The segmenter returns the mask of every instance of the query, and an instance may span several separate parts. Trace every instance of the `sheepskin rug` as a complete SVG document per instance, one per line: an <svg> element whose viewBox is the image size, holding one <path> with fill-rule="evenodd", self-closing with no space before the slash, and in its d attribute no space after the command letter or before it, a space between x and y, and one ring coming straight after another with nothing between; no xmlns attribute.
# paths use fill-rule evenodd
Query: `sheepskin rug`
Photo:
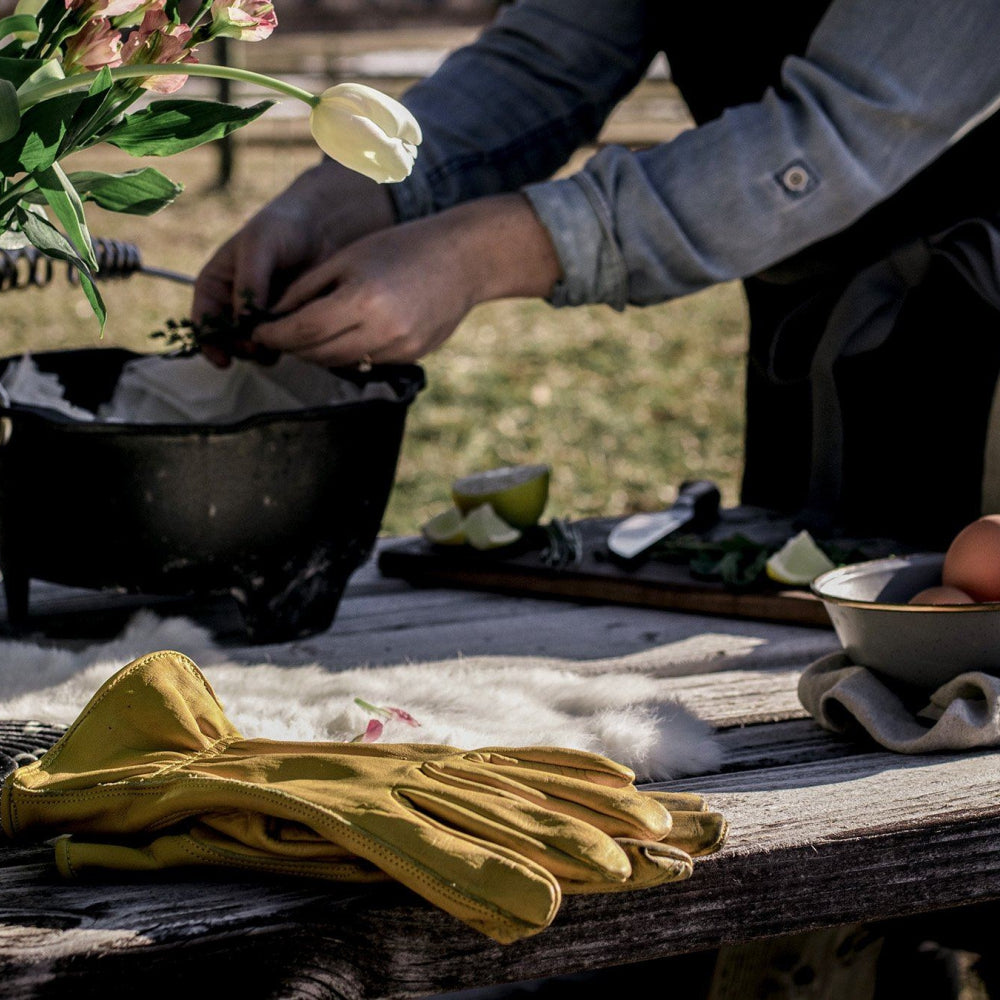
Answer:
<svg viewBox="0 0 1000 1000"><path fill-rule="evenodd" d="M218 695L230 719L248 737L309 741L348 741L367 731L372 718L383 724L372 728L378 742L423 742L460 747L554 745L599 752L633 769L640 781L659 781L718 770L722 755L712 729L677 701L665 696L663 680L636 673L604 674L574 670L563 661L477 657L343 669L317 661L290 665L265 662L263 657L217 647L206 629L183 617L162 618L149 611L140 611L116 639L80 648L12 641L0 642L0 719L33 720L66 725L72 722L100 685L133 658L161 649L179 650L199 665ZM372 707L401 709L419 724L373 711Z"/></svg>

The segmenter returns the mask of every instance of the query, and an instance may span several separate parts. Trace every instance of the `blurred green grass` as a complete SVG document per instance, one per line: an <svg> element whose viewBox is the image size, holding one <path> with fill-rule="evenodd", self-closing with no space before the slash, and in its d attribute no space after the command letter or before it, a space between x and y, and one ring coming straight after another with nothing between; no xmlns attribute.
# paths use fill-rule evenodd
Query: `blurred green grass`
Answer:
<svg viewBox="0 0 1000 1000"><path fill-rule="evenodd" d="M395 486L382 527L387 534L410 534L449 502L449 482L460 475L505 464L548 462L553 469L548 516L614 515L668 504L683 478L707 477L719 483L725 504L735 503L741 466L743 406L744 304L738 285L724 285L672 303L618 313L603 306L556 310L539 301L509 300L476 308L445 346L423 360L429 384L410 410ZM177 202L154 217L140 219L89 210L92 234L136 242L147 264L193 274L227 236L316 157L308 146L240 144L233 181L224 191L214 187L218 152L209 146L153 164L187 187ZM49 287L2 293L2 354L71 346L123 346L152 352L160 348L150 336L168 319L188 315L190 289L143 275L103 285L110 317L102 340L84 297L60 275ZM96 148L71 159L69 167L122 170L143 164L112 149Z"/></svg>

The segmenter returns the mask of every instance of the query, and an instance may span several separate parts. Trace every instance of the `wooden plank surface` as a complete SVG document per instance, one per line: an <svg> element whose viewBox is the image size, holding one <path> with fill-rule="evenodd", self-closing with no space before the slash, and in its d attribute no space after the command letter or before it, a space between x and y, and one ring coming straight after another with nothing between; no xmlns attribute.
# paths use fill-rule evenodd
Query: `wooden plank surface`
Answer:
<svg viewBox="0 0 1000 1000"><path fill-rule="evenodd" d="M643 892L566 899L552 928L511 946L498 946L397 886L349 887L294 880L170 875L66 882L56 875L49 846L3 846L0 862L0 994L20 997L107 997L109 985L154 995L196 991L224 971L228 988L253 998L381 998L417 996L617 965L826 926L905 915L1000 898L1000 754L986 753L905 757L827 733L806 716L794 690L802 668L837 644L830 630L613 605L591 605L487 593L413 588L398 578L384 578L374 560L357 572L331 631L307 640L265 648L241 646L235 633L227 633L227 655L301 664L307 654L332 667L466 656L548 656L578 671L600 673L614 663L662 676L671 693L717 727L725 755L721 772L669 783L669 787L699 791L728 816L732 834L722 853L699 861L690 881ZM52 609L71 595L40 586L39 607ZM220 611L204 608L205 621L220 621ZM94 603L94 595L80 594L78 608Z"/></svg>
<svg viewBox="0 0 1000 1000"><path fill-rule="evenodd" d="M734 825L729 846L720 855L699 861L690 881L634 894L566 899L554 925L536 937L501 948L399 889L379 886L356 890L277 881L144 879L73 884L56 880L42 851L0 852L0 971L16 996L42 996L41 981L57 976L66 996L98 996L113 974L137 989L181 972L174 963L183 947L183 982L190 986L209 969L238 962L235 985L255 983L252 996L394 997L426 995L467 986L540 977L713 947L726 943L856 920L873 920L1000 896L1000 804L983 809L983 801L995 801L996 759L986 755L901 767L888 755L869 755L847 770L840 762L810 775L808 766L778 769L746 790L732 776L698 784ZM926 814L915 825L911 795Z"/></svg>

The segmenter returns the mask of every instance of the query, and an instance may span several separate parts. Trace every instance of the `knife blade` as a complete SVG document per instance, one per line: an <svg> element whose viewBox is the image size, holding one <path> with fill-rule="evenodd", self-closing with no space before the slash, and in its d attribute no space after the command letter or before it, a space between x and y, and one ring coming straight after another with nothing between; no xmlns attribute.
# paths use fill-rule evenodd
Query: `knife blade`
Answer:
<svg viewBox="0 0 1000 1000"><path fill-rule="evenodd" d="M690 480L681 484L676 501L670 508L662 511L636 514L626 518L614 527L609 534L607 545L612 554L626 561L635 560L657 542L683 528L700 530L711 525L717 519L720 503L720 493L715 484L706 480Z"/></svg>

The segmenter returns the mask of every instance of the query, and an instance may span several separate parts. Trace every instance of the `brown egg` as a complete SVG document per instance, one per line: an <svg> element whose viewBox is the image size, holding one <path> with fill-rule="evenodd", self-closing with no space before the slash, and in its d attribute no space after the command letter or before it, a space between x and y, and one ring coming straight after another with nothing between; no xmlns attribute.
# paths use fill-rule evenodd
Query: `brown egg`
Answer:
<svg viewBox="0 0 1000 1000"><path fill-rule="evenodd" d="M921 591L909 599L909 604L935 605L955 605L977 603L968 594L954 586L941 585L927 588Z"/></svg>
<svg viewBox="0 0 1000 1000"><path fill-rule="evenodd" d="M1000 515L986 515L966 526L953 540L946 553L943 567L942 584L963 590L977 602L1000 601Z"/></svg>

